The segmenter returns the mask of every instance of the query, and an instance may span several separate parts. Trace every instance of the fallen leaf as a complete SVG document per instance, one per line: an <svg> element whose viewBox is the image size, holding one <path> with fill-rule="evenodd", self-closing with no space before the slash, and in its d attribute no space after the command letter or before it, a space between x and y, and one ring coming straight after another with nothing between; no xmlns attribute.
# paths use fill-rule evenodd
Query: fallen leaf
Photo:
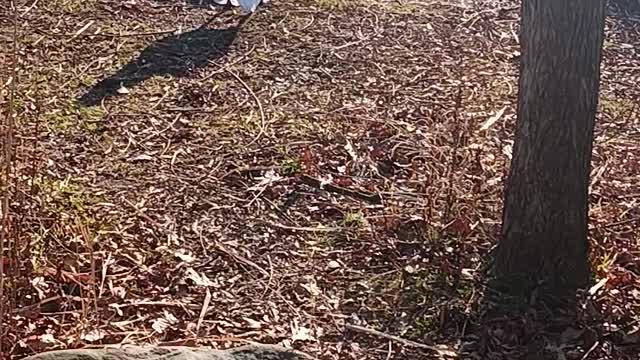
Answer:
<svg viewBox="0 0 640 360"><path fill-rule="evenodd" d="M254 191L260 191L264 190L267 186L278 181L282 179L283 178L279 175L273 170L270 170L265 173L263 177L257 178L257 179L261 181L257 184L249 188L249 190Z"/></svg>
<svg viewBox="0 0 640 360"><path fill-rule="evenodd" d="M507 107L506 106L499 110L498 110L496 114L488 119L485 123L481 126L480 131L483 131L488 129L500 119L503 115Z"/></svg>
<svg viewBox="0 0 640 360"><path fill-rule="evenodd" d="M115 91L117 91L117 93L122 94L128 94L131 92L128 89L121 84L119 88Z"/></svg>
<svg viewBox="0 0 640 360"><path fill-rule="evenodd" d="M597 283L589 289L589 294L593 296L594 295L608 282L608 278L603 278Z"/></svg>
<svg viewBox="0 0 640 360"><path fill-rule="evenodd" d="M135 157L128 159L133 162L138 161L148 161L153 160L153 157L150 156L145 154L142 154Z"/></svg>
<svg viewBox="0 0 640 360"><path fill-rule="evenodd" d="M511 160L513 155L513 146L510 144L508 144L503 147L502 152L509 160Z"/></svg>
<svg viewBox="0 0 640 360"><path fill-rule="evenodd" d="M315 279L311 278L309 278L309 283L307 284L301 284L301 288L302 287L309 292L309 294L313 296L317 296L321 294L321 290L317 287Z"/></svg>
<svg viewBox="0 0 640 360"><path fill-rule="evenodd" d="M191 263L195 261L196 259L191 255L187 253L186 254L184 250L179 250L174 253L174 256L187 263Z"/></svg>
<svg viewBox="0 0 640 360"><path fill-rule="evenodd" d="M260 322L247 317L244 317L243 320L245 320L245 321L249 327L254 329L258 329L262 328L262 323Z"/></svg>
<svg viewBox="0 0 640 360"><path fill-rule="evenodd" d="M291 330L292 334L291 339L293 341L301 340L299 341L311 341L315 340L315 339L312 333L311 329L299 325L297 320L294 319L293 323L291 325Z"/></svg>
<svg viewBox="0 0 640 360"><path fill-rule="evenodd" d="M89 342L93 342L101 340L105 337L106 333L98 329L94 329L86 333L81 334L81 339Z"/></svg>
<svg viewBox="0 0 640 360"><path fill-rule="evenodd" d="M53 344L58 343L58 342L53 335L54 334L42 334L44 335L40 336L40 340L44 343ZM88 341L92 341L91 340L87 340L86 338L82 338Z"/></svg>
<svg viewBox="0 0 640 360"><path fill-rule="evenodd" d="M190 268L189 267L186 271L186 278L192 280L195 284L196 286L200 286L204 287L213 286L215 285L204 273L200 274L195 271L194 269Z"/></svg>
<svg viewBox="0 0 640 360"><path fill-rule="evenodd" d="M152 325L152 328L158 333L162 333L172 325L177 323L178 321L176 317L172 314L165 310L164 313L164 317L162 318L157 318Z"/></svg>

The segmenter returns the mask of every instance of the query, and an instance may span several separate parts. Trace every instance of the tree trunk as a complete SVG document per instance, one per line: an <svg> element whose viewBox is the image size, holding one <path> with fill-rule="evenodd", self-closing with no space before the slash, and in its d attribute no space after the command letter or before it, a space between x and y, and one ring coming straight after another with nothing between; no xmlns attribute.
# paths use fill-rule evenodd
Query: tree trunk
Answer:
<svg viewBox="0 0 640 360"><path fill-rule="evenodd" d="M588 189L595 117L597 108L606 1L602 0L522 0L521 13L521 56L517 119L513 157L505 191L502 237L496 250L494 270L503 289L515 295L527 295L542 282L555 294L565 294L587 284L589 279L587 226L588 210Z"/></svg>

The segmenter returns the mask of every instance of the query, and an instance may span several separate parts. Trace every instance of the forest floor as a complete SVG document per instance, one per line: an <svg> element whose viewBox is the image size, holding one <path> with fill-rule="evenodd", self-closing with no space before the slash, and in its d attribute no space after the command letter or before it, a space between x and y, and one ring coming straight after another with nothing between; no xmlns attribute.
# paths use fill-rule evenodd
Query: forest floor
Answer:
<svg viewBox="0 0 640 360"><path fill-rule="evenodd" d="M274 0L240 25L240 12L199 5L199 1L50 0L21 2L17 24L19 68L14 102L17 112L14 213L17 224L11 247L20 262L4 264L13 310L5 319L2 353L17 357L52 349L123 344L203 345L224 348L248 342L276 343L297 348L321 359L443 359L465 341L484 344L470 353L484 359L517 359L517 351L535 346L557 359L620 359L639 350L640 340L640 109L640 55L640 21L609 17L592 175L590 220L596 288L584 296L580 323L561 330L562 337L547 336L549 329L523 319L506 319L477 337L478 304L483 293L482 266L499 233L502 185L511 154L517 84L519 7L517 1L418 1ZM3 49L12 49L13 13L6 2L0 5ZM8 106L7 73L3 74L3 108ZM1 60L8 65L13 53L5 51ZM409 341L392 340L381 333Z"/></svg>

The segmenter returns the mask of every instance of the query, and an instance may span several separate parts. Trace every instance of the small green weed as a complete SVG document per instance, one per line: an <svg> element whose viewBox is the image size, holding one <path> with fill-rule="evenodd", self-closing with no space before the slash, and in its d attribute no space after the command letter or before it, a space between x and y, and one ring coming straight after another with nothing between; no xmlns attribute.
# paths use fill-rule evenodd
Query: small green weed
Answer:
<svg viewBox="0 0 640 360"><path fill-rule="evenodd" d="M97 201L95 198L86 192L79 186L71 183L67 180L63 181L59 180L40 179L36 179L35 184L38 191L42 195L45 202L51 215L58 216L71 211L80 214L84 214L87 207Z"/></svg>
<svg viewBox="0 0 640 360"><path fill-rule="evenodd" d="M629 116L636 109L636 104L632 101L628 99L623 99L601 98L600 103L601 111L615 118L619 118L625 116Z"/></svg>
<svg viewBox="0 0 640 360"><path fill-rule="evenodd" d="M299 159L295 158L288 158L283 161L282 167L284 174L289 175L295 174L300 172L302 169L301 161Z"/></svg>
<svg viewBox="0 0 640 360"><path fill-rule="evenodd" d="M44 116L44 122L52 132L56 133L65 132L76 126L83 130L91 133L95 133L101 130L101 122L105 114L103 109L101 107L97 106L86 107L68 103L64 108L55 110L49 113Z"/></svg>
<svg viewBox="0 0 640 360"><path fill-rule="evenodd" d="M344 226L357 227L364 227L368 226L368 222L364 213L359 210L355 211L351 211L347 212L344 216L343 221Z"/></svg>
<svg viewBox="0 0 640 360"><path fill-rule="evenodd" d="M349 5L348 1L344 0L315 0L316 4L321 8L327 10L342 10L347 6Z"/></svg>

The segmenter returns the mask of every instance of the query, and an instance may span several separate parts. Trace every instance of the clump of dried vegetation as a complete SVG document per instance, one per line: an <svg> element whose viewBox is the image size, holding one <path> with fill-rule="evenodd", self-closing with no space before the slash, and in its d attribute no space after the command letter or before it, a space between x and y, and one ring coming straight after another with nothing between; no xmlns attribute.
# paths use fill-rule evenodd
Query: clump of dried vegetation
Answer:
<svg viewBox="0 0 640 360"><path fill-rule="evenodd" d="M638 23L623 17L609 17L591 189L592 260L596 286L585 294L579 322L564 329L560 338L546 336L548 330L531 317L499 320L478 331L483 263L499 233L502 185L511 154L518 66L518 5L516 1L435 2L385 1L370 3L335 0L272 1L239 27L240 15L190 1L18 0L0 3L0 30L2 55L3 258L0 263L2 319L0 353L13 358L47 350L133 343L227 347L249 342L279 343L306 351L320 359L445 358L463 342L469 357L513 359L528 347L572 359L621 358L638 350L640 181L640 157L638 104L640 67Z"/></svg>

